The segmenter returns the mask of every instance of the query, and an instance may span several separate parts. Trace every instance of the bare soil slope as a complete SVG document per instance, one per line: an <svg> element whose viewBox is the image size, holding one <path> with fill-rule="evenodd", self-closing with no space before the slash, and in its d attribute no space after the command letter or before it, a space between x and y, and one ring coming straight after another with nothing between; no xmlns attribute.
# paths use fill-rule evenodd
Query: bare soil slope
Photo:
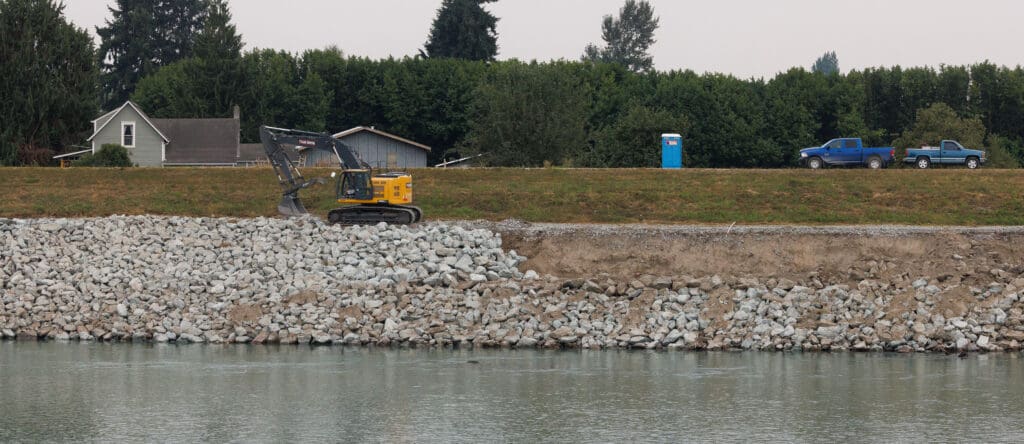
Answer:
<svg viewBox="0 0 1024 444"><path fill-rule="evenodd" d="M788 279L798 282L816 278L825 283L854 285L866 278L902 281L922 277L960 280L982 286L991 281L993 272L1021 273L1024 262L1024 228L806 227L710 227L520 224L500 223L490 227L502 233L506 247L530 258L522 267L566 278L591 277L604 273L621 280L645 275L662 276L725 276Z"/></svg>

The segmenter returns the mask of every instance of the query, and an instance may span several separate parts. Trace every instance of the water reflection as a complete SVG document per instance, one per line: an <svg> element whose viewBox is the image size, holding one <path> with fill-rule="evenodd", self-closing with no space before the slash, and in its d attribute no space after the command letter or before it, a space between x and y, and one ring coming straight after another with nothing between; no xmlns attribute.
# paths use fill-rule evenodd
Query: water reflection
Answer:
<svg viewBox="0 0 1024 444"><path fill-rule="evenodd" d="M518 441L693 441L726 440L789 441L937 440L1020 441L1024 438L1024 372L1020 355L991 355L961 359L939 355L595 352L396 350L344 349L340 348L7 343L0 343L0 441L45 440L76 441L384 441Z"/></svg>

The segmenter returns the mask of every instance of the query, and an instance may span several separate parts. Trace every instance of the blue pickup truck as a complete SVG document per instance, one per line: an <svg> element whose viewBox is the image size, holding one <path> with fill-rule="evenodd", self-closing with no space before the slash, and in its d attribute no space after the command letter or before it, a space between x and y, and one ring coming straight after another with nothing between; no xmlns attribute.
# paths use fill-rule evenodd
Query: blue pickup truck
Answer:
<svg viewBox="0 0 1024 444"><path fill-rule="evenodd" d="M970 169L975 169L986 162L985 151L968 149L964 148L959 142L951 140L943 140L939 147L923 147L919 149L908 149L903 163L913 164L920 169L927 169L933 164L947 164L964 165Z"/></svg>
<svg viewBox="0 0 1024 444"><path fill-rule="evenodd" d="M807 148L800 151L800 163L812 169L818 169L832 165L862 165L872 169L879 169L888 166L895 159L895 149L891 147L865 148L860 138L841 138L832 140L820 147Z"/></svg>

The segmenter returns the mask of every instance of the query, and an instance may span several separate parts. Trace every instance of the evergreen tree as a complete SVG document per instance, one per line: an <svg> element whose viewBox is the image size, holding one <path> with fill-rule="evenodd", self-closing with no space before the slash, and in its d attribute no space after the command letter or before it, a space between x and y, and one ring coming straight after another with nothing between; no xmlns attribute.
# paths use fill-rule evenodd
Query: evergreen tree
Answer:
<svg viewBox="0 0 1024 444"><path fill-rule="evenodd" d="M238 34L236 26L231 22L232 16L226 0L210 0L209 7L202 29L195 37L193 56L197 58L207 60L231 60L240 59L244 45L241 35Z"/></svg>
<svg viewBox="0 0 1024 444"><path fill-rule="evenodd" d="M588 45L582 58L584 61L617 63L634 72L647 72L653 70L653 57L649 55L648 50L656 41L653 35L659 26L659 18L655 17L653 8L647 0L628 0L620 11L618 20L612 16L605 16L602 26L602 38L606 44L605 48L600 48L593 44Z"/></svg>
<svg viewBox="0 0 1024 444"><path fill-rule="evenodd" d="M487 61L494 60L498 52L496 27L498 19L482 6L487 3L491 3L498 0L444 0L433 23L429 38L421 54L429 58L452 58L479 61Z"/></svg>
<svg viewBox="0 0 1024 444"><path fill-rule="evenodd" d="M97 27L97 33L102 40L99 52L102 74L101 79L102 87L101 100L105 108L109 109L120 105L131 95L140 79L154 72L160 67L191 56L195 37L202 29L208 6L207 0L117 0L114 7L108 7L113 17L104 27Z"/></svg>
<svg viewBox="0 0 1024 444"><path fill-rule="evenodd" d="M133 100L155 117L191 117L195 118L230 117L233 113L233 107L239 104L246 84L242 71L241 51L243 46L242 39L231 22L231 15L225 0L212 0L203 30L196 37L193 57L165 66L155 73L140 80L132 96Z"/></svg>
<svg viewBox="0 0 1024 444"><path fill-rule="evenodd" d="M812 67L812 72L828 75L839 73L839 61L836 52L833 51L827 52L822 56L818 58Z"/></svg>
<svg viewBox="0 0 1024 444"><path fill-rule="evenodd" d="M194 52L195 63L191 65L196 78L201 79L207 106L203 113L203 117L227 117L233 114L233 106L238 105L244 82L242 75L241 54L244 45L235 25L231 23L231 13L225 0L211 0L210 9L202 30L196 37Z"/></svg>
<svg viewBox="0 0 1024 444"><path fill-rule="evenodd" d="M63 14L64 5L51 0L0 0L0 123L0 165L37 164L52 162L52 154L73 143L80 141L96 111L97 71L92 40L86 31L70 24Z"/></svg>
<svg viewBox="0 0 1024 444"><path fill-rule="evenodd" d="M196 36L202 32L210 11L211 4L224 3L218 0L155 0L156 4L154 10L157 27L156 31L157 40L156 53L158 63L162 66L189 57L193 54ZM224 9L226 14L226 5L221 5Z"/></svg>

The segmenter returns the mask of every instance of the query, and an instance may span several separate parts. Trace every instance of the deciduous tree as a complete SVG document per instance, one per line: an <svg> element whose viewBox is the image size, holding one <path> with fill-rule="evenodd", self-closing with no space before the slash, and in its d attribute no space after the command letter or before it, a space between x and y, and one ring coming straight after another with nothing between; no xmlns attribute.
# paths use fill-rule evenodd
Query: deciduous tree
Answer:
<svg viewBox="0 0 1024 444"><path fill-rule="evenodd" d="M918 111L914 124L903 133L900 138L895 141L896 146L903 148L926 146L938 146L941 140L948 139L957 140L966 147L976 148L982 146L985 139L986 131L985 127L981 120L976 118L960 118L951 107L943 103L936 103L929 107Z"/></svg>
<svg viewBox="0 0 1024 444"><path fill-rule="evenodd" d="M627 0L624 6L620 9L618 19L610 15L604 17L602 27L602 38L605 43L605 47L599 47L593 44L587 45L583 57L583 61L616 63L626 67L633 72L647 72L653 69L653 58L648 52L649 48L656 42L654 35L659 26L659 18L654 16L654 9L647 0Z"/></svg>
<svg viewBox="0 0 1024 444"><path fill-rule="evenodd" d="M812 67L812 72L821 73L826 75L830 75L839 73L839 61L836 52L833 51L827 52L822 56L817 59Z"/></svg>
<svg viewBox="0 0 1024 444"><path fill-rule="evenodd" d="M572 75L565 63L538 64L534 63L506 62L492 67L486 78L477 89L471 110L470 129L466 143L469 152L486 153L486 162L494 166L537 167L545 164L562 165L572 162L586 147L587 136L586 127L589 105L588 86Z"/></svg>

